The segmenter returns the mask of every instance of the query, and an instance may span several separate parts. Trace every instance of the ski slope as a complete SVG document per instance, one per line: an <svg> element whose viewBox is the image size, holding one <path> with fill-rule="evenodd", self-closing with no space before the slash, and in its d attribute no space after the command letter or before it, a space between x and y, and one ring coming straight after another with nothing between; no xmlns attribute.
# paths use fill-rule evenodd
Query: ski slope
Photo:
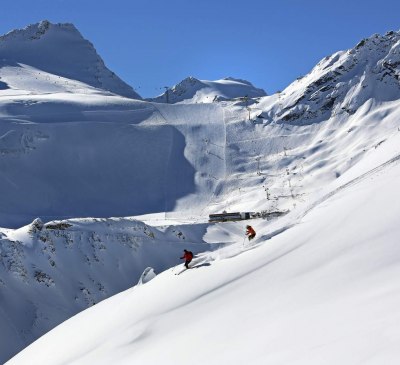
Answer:
<svg viewBox="0 0 400 365"><path fill-rule="evenodd" d="M11 51L5 46L27 42L39 42L52 57L53 37L64 43L72 37L77 52L84 43L91 56L96 52L72 25L39 24L4 36L4 54L32 63L0 67L0 77L5 86L0 91L0 151L3 157L0 162L0 189L8 193L1 196L0 226L16 228L29 223L39 216L46 220L85 217L135 216L159 213L172 218L190 218L192 222L206 219L208 214L225 210L266 211L287 211L314 194L323 185L335 180L396 131L400 90L398 82L398 33L372 37L351 50L340 52L324 59L307 75L291 84L282 93L248 99L197 103L189 97L185 103L169 104L132 100L84 82L80 74L71 79L39 70L31 51L20 46ZM244 91L244 87L256 88L244 80L228 79L209 84L216 89L222 85L226 93ZM53 71L55 64L49 56L49 64L41 68ZM84 56L82 61L90 67L92 58ZM28 37L34 31L40 35L33 39Z"/></svg>
<svg viewBox="0 0 400 365"><path fill-rule="evenodd" d="M398 276L400 253L397 243L400 232L396 219L400 213L398 204L392 204L399 199L400 158L392 155L400 139L397 135L389 147L371 157L365 167L371 172L357 181L343 177L341 187L312 207L300 207L280 221L272 224L261 220L252 222L258 232L258 238L250 244L240 240L245 225L241 222L210 226L208 234L210 240L221 229L227 230L236 243L219 250L199 255L193 268L178 276L174 275L179 266L165 271L146 284L133 287L79 314L53 330L11 360L6 364L107 364L111 363L170 364L216 364L225 363L280 364L284 363L307 364L395 364L400 354L398 344L400 340L398 307L400 303ZM390 156L394 161L378 169L374 165Z"/></svg>

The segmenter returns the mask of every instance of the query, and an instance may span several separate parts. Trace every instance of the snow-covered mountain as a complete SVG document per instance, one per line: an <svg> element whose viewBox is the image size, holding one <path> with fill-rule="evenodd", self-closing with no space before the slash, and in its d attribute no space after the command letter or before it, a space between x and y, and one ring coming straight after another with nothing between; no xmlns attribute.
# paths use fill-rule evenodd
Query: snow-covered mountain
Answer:
<svg viewBox="0 0 400 365"><path fill-rule="evenodd" d="M107 68L91 43L83 38L77 29L71 24L52 24L46 20L19 30L14 30L0 37L0 91L11 93L52 93L64 91L72 92L78 89L95 88L131 98L142 99L133 89Z"/></svg>
<svg viewBox="0 0 400 365"><path fill-rule="evenodd" d="M248 97L249 98L255 98L262 97L267 95L265 91L255 87L248 81L232 78L230 77L215 81L199 80L193 77L188 77L172 87L168 89L162 94L155 98L150 98L146 100L161 103L210 103L218 101Z"/></svg>
<svg viewBox="0 0 400 365"><path fill-rule="evenodd" d="M314 123L336 117L352 115L368 103L378 103L388 101L398 100L400 85L400 33L391 31L383 36L376 34L358 43L355 48L345 51L338 52L321 60L311 72L304 77L300 78L279 94L277 100L268 100L263 114L267 120L279 123L284 122L292 124L302 125Z"/></svg>
<svg viewBox="0 0 400 365"><path fill-rule="evenodd" d="M211 96L203 85L196 89L197 81L168 103L137 101L99 91L41 93L39 82L23 86L29 95L6 94L9 86L0 86L0 197L0 225L16 228L40 216L47 224L35 223L20 229L0 229L1 293L8 298L0 317L5 336L3 360L45 331L80 310L139 281L140 273L149 265L158 273L178 262L178 253L189 246L199 253L195 262L197 269L175 277L178 267L165 272L145 284L104 301L51 331L9 363L110 363L177 364L181 358L197 363L264 363L353 364L368 359L372 365L397 360L399 287L392 278L398 276L397 209L400 150L400 64L399 56L400 32L390 32L383 36L374 35L350 50L325 58L307 75L291 84L281 93L263 97L228 93L210 102L194 95ZM288 213L273 221L261 218L251 221L258 238L249 245L243 235L246 222L207 224L207 214L224 211L258 212L260 217L270 212ZM62 219L84 217L136 216L117 219ZM229 84L246 81L224 80ZM165 242L171 243L164 253Z"/></svg>

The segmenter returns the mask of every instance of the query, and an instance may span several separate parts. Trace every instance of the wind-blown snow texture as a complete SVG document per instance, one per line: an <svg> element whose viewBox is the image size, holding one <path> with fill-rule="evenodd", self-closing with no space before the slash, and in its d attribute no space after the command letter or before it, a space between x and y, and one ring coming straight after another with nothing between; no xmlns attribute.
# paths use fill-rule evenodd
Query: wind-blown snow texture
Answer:
<svg viewBox="0 0 400 365"><path fill-rule="evenodd" d="M400 275L398 239L400 138L400 32L390 32L383 36L375 35L351 49L325 58L308 74L277 95L249 94L255 87L243 80L200 81L189 77L170 93L168 105L163 95L151 102L128 99L120 92L115 95L82 79L66 75L60 84L54 70L46 69L46 74L29 62L15 66L5 63L0 69L0 153L1 225L16 228L40 216L46 223L38 220L20 229L0 229L0 278L2 347L0 351L3 361L65 319L95 303L102 302L61 324L12 359L9 364L105 363L178 364L189 361L194 364L248 363L257 364L395 364L400 354L399 284L393 279ZM250 222L258 233L250 245L243 237L246 222L207 224L207 214L224 211L258 212L261 217L273 212L289 213L275 220L257 219ZM181 273L181 266L162 271L177 264L183 248L189 247L197 254L192 269ZM102 300L135 284L141 284L107 300ZM112 216L136 216L131 218L106 218ZM103 218L75 218L90 215Z"/></svg>

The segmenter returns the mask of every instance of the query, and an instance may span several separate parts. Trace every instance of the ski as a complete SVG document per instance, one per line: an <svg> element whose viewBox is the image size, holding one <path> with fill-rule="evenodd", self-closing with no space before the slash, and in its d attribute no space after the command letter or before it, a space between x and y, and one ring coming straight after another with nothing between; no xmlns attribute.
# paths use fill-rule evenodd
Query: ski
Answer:
<svg viewBox="0 0 400 365"><path fill-rule="evenodd" d="M190 270L194 269L198 269L198 268L211 266L212 265L208 262L203 262L201 263L195 263L192 267L186 268L184 268L184 269L177 273L175 273L175 275L179 275L184 272L190 269Z"/></svg>
<svg viewBox="0 0 400 365"><path fill-rule="evenodd" d="M186 268L177 273L175 273L175 275L179 275L184 272L188 270L189 269L191 268Z"/></svg>

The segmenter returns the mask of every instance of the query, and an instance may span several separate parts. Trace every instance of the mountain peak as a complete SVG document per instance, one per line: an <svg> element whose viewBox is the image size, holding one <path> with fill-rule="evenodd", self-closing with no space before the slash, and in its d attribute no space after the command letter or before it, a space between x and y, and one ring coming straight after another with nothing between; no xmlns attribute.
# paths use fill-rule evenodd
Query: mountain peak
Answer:
<svg viewBox="0 0 400 365"><path fill-rule="evenodd" d="M6 65L24 64L55 75L83 82L90 86L135 99L141 99L139 95L128 85L106 67L103 61L96 51L92 43L85 39L73 24L67 23L52 24L47 19L38 23L30 25L24 28L11 31L5 35L0 37L0 57Z"/></svg>
<svg viewBox="0 0 400 365"><path fill-rule="evenodd" d="M355 47L345 51L340 51L324 58L305 76L299 78L285 89L280 95L280 110L275 110L273 121L297 124L310 124L324 120L334 115L347 114L352 115L365 103L371 99L381 102L395 100L400 97L400 32L391 31L383 35L375 34L360 41ZM269 114L266 109L263 114Z"/></svg>
<svg viewBox="0 0 400 365"><path fill-rule="evenodd" d="M75 32L79 37L83 38L75 26L71 23L56 23L54 24L47 20L43 20L37 23L31 24L22 29L14 29L2 36L0 36L0 41L19 40L21 41L26 40L37 40L41 38L50 31L64 31Z"/></svg>
<svg viewBox="0 0 400 365"><path fill-rule="evenodd" d="M163 94L155 98L148 100L159 102L177 103L178 102L210 103L214 101L233 99L246 96L253 98L265 96L267 95L263 89L259 89L255 87L248 81L231 77L227 77L223 79L213 81L201 80L191 76L182 80L182 81L170 88Z"/></svg>

